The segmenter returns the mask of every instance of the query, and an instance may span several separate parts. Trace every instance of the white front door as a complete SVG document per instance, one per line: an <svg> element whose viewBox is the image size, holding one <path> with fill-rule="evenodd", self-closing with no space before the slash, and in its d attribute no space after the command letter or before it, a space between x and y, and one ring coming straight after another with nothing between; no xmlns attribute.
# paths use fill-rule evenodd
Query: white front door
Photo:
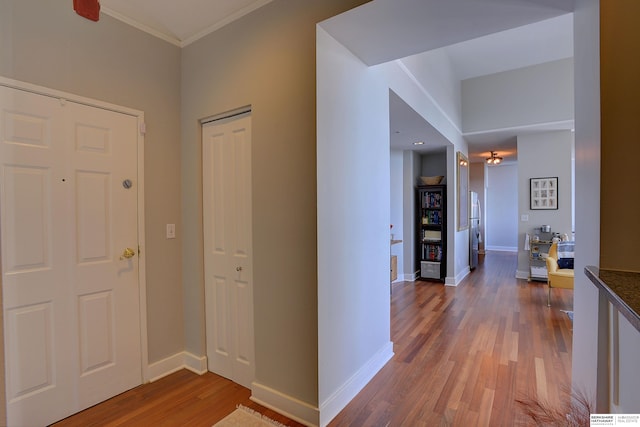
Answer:
<svg viewBox="0 0 640 427"><path fill-rule="evenodd" d="M203 199L205 262L206 328L208 369L250 389L254 376L254 349L252 255L251 174L251 117L247 114L239 117L219 120L203 125L202 135L203 153Z"/></svg>
<svg viewBox="0 0 640 427"><path fill-rule="evenodd" d="M139 303L137 204L137 117L7 87L0 86L0 198L3 302L6 366L7 413L9 425L46 425L142 383ZM120 258L126 248L132 248L132 256Z"/></svg>

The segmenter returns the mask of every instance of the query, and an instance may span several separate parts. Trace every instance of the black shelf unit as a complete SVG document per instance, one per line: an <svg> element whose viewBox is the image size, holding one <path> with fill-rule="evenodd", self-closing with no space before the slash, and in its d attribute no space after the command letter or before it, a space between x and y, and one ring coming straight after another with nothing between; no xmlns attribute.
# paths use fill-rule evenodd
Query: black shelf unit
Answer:
<svg viewBox="0 0 640 427"><path fill-rule="evenodd" d="M444 281L446 276L446 205L446 185L425 185L417 187L417 240L417 246L416 255L419 272L419 278Z"/></svg>

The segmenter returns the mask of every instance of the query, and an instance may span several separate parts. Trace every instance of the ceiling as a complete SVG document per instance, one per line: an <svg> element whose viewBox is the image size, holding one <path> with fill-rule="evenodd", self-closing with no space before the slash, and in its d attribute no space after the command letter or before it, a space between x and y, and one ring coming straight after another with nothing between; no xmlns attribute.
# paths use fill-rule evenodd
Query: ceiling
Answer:
<svg viewBox="0 0 640 427"><path fill-rule="evenodd" d="M573 0L375 0L321 23L323 28L366 63L372 65L423 53L435 49L442 49L449 58L456 78L462 80L573 56ZM266 4L273 0L183 0L179 2L167 0L100 0L103 12L176 45L183 47ZM449 142L399 98L391 96L391 146L403 149L435 150L443 149ZM463 135L468 142L471 161L482 159L489 150L496 150L508 160L516 159L515 134L537 131L535 127L524 129L513 129ZM416 148L411 143L416 140L430 141L424 146ZM570 128L573 124L563 123L563 128Z"/></svg>
<svg viewBox="0 0 640 427"><path fill-rule="evenodd" d="M100 0L101 11L165 40L182 47L271 2L273 0L183 0L179 1L165 0Z"/></svg>
<svg viewBox="0 0 640 427"><path fill-rule="evenodd" d="M557 17L439 48L451 62L451 67L457 79L462 80L516 69L546 62L573 57L573 14L565 14ZM449 142L405 103L399 98L390 101L391 128L391 145L393 149L406 150L410 149L424 152L442 150ZM517 136L536 132L573 129L573 120L539 125L469 133L461 132L469 145L470 161L482 161L489 156L490 151L496 151L508 162L517 160ZM426 141L425 145L416 147L412 144L416 141ZM427 53L418 53L417 58Z"/></svg>

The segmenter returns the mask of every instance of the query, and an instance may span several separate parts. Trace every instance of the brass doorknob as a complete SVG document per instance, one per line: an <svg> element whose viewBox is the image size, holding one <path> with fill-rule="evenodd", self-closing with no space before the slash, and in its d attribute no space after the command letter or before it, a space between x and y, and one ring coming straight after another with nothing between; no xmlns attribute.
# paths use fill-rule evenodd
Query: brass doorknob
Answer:
<svg viewBox="0 0 640 427"><path fill-rule="evenodd" d="M134 250L130 248L126 248L123 253L120 257L120 260L129 259L136 255Z"/></svg>

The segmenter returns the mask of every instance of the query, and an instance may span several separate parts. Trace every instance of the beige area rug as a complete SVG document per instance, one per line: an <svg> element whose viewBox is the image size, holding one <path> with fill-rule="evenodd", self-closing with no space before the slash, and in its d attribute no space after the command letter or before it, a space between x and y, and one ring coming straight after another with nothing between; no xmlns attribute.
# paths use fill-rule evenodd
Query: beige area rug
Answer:
<svg viewBox="0 0 640 427"><path fill-rule="evenodd" d="M245 406L239 405L236 410L214 425L214 427L287 427L282 424L263 415Z"/></svg>

